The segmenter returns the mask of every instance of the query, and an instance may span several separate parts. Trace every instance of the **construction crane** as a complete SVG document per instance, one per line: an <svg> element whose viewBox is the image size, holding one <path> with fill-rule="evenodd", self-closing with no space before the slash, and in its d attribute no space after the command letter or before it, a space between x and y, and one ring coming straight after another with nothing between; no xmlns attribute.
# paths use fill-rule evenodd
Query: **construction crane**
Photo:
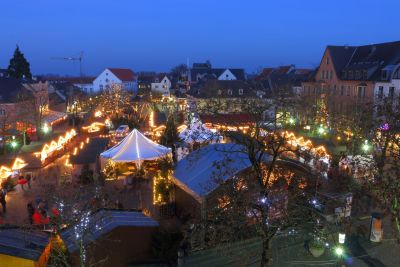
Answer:
<svg viewBox="0 0 400 267"><path fill-rule="evenodd" d="M79 61L80 75L81 78L83 76L82 69L83 52L82 50L79 56L62 57L52 57L51 59L55 60L59 60L74 61Z"/></svg>

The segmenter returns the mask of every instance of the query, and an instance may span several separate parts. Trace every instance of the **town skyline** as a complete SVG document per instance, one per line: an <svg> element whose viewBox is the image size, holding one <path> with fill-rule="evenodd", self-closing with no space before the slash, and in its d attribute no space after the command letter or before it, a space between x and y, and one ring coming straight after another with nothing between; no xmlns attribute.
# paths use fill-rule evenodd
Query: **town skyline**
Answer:
<svg viewBox="0 0 400 267"><path fill-rule="evenodd" d="M398 37L395 30L395 7L400 5L394 1L386 1L393 8L387 9L385 5L369 7L372 1L367 1L363 6L346 2L347 9L343 10L339 7L317 2L297 3L289 0L286 5L256 1L249 5L244 6L237 1L220 1L214 4L211 0L199 5L178 0L167 3L156 1L130 3L126 1L110 2L102 6L93 4L93 0L82 3L71 1L67 3L54 3L50 1L42 1L33 4L26 1L7 4L0 12L0 24L11 26L2 28L4 39L0 44L0 68L6 68L17 43L31 64L33 74L54 74L75 76L79 74L79 64L51 58L77 56L83 51L83 74L88 75L97 75L106 67L124 67L139 71L168 71L177 64L184 63L203 62L208 59L216 67L229 66L243 68L250 74L263 67L294 64L298 67L314 68L319 65L320 55L327 45L358 45L396 41ZM52 12L43 14L39 11L45 5L51 6ZM371 17L362 14L372 11L376 13ZM41 29L40 33L32 34L32 29ZM19 13L7 12L15 9L19 9ZM112 16L112 21L105 19ZM302 12L298 12L300 5Z"/></svg>

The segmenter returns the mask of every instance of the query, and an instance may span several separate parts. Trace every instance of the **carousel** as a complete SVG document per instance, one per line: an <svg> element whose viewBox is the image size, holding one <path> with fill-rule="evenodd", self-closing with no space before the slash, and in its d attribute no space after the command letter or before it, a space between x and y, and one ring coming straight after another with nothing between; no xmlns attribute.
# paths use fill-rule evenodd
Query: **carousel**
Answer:
<svg viewBox="0 0 400 267"><path fill-rule="evenodd" d="M107 180L122 180L125 188L129 189L138 181L153 182L153 199L154 203L158 202L163 203L168 201L168 196L161 196L160 191L167 192L169 189L169 177L172 171L172 156L171 149L158 144L154 142L146 137L135 128L120 143L100 154L100 162L103 172L108 176ZM111 176L106 174L111 172Z"/></svg>
<svg viewBox="0 0 400 267"><path fill-rule="evenodd" d="M184 127L180 132L179 136L181 143L177 147L177 157L178 161L194 150L196 150L202 146L208 144L212 144L222 142L222 136L215 131L211 130L197 118L193 118L188 126Z"/></svg>

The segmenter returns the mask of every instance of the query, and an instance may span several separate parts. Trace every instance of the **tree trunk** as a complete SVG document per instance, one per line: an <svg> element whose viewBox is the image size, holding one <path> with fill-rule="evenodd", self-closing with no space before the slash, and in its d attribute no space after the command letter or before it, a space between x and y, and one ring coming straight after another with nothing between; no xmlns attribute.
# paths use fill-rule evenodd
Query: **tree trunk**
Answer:
<svg viewBox="0 0 400 267"><path fill-rule="evenodd" d="M261 258L260 267L268 267L272 266L272 252L270 246L270 241L269 239L264 237L262 241L262 253Z"/></svg>

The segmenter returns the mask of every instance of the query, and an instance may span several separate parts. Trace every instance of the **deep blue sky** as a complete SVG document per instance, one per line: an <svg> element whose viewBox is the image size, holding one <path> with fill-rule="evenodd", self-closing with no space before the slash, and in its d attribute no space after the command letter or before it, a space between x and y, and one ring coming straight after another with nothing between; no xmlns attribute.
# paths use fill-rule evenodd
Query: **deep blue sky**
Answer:
<svg viewBox="0 0 400 267"><path fill-rule="evenodd" d="M176 64L183 63L189 58L190 62L209 60L216 66L243 67L249 72L253 72L260 66L273 66L292 63L303 68L317 66L326 44L347 45L355 45L400 40L400 29L398 19L400 0L337 0L333 1L309 0L174 0L1 0L0 5L0 68L6 68L17 43L30 62L33 73L53 73L77 75L79 71L78 64L50 59L55 56L67 56L78 55L80 51L84 51L83 72L90 75L98 74L104 67L129 67L136 71L141 70L167 71Z"/></svg>

